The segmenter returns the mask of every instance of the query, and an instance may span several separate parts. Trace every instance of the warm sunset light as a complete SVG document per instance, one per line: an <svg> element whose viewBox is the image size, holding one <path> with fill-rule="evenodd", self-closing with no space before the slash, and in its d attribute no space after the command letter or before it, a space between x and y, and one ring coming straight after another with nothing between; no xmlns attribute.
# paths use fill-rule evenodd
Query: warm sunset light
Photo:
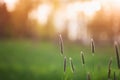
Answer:
<svg viewBox="0 0 120 80"><path fill-rule="evenodd" d="M93 18L96 12L100 10L101 8L101 4L98 2L92 1L88 1L90 2L76 2L68 3L68 4L63 7L65 8L61 8L56 12L58 13L55 13L54 23L58 31L61 31L63 28L68 27L68 33L69 31L68 35L71 40L76 40L78 32L78 30L77 32L78 27L83 27L82 24L84 25L88 23L85 23L79 24L79 21L77 20L81 19L84 23L85 22L83 18L79 14L83 13L87 18L86 20L89 20L89 18ZM81 28L84 30L87 30L83 28Z"/></svg>
<svg viewBox="0 0 120 80"><path fill-rule="evenodd" d="M102 4L104 8L109 8L107 7L111 8L109 7L116 9L120 9L120 0L95 0L93 1L97 1Z"/></svg>
<svg viewBox="0 0 120 80"><path fill-rule="evenodd" d="M0 80L120 80L120 47L119 49L120 43L120 0L0 0Z"/></svg>
<svg viewBox="0 0 120 80"><path fill-rule="evenodd" d="M19 0L3 0L7 5L8 12L9 11L13 11L14 10L16 5Z"/></svg>
<svg viewBox="0 0 120 80"><path fill-rule="evenodd" d="M37 19L39 23L45 25L47 22L49 16L51 12L53 7L52 6L51 4L40 4L40 6L36 9L31 12L29 16L31 17L29 18L36 19Z"/></svg>
<svg viewBox="0 0 120 80"><path fill-rule="evenodd" d="M87 2L83 4L83 10L86 15L90 17L93 17L97 11L99 11L101 8L101 4L98 2L93 2L95 1L91 2ZM89 6L89 7L88 8L88 6Z"/></svg>
<svg viewBox="0 0 120 80"><path fill-rule="evenodd" d="M99 10L101 6L100 5L98 2L93 2L95 1L91 2L86 2L80 3L82 2L76 2L70 3L64 6L64 8L58 8L57 12L55 14L55 18L56 16L55 21L55 26L57 22L58 24L57 26L62 25L64 22L65 24L65 19L71 20L72 19L78 16L79 13L83 12L86 16L90 16L90 17L94 16L95 12ZM47 20L48 16L52 10L52 5L50 4L40 4L40 5L37 9L33 10L33 12L31 14L32 17L37 19L41 24L45 24ZM58 20L60 21L61 20L61 22L58 23ZM61 17L62 19L62 20L60 19Z"/></svg>
<svg viewBox="0 0 120 80"><path fill-rule="evenodd" d="M68 35L71 40L77 40L75 39L79 38L77 39L84 38L82 37L81 36L84 36L84 37L86 40L88 36L86 32L87 32L87 28L86 28L89 21L93 21L92 20L96 14L96 13L102 9L103 9L105 14L107 15L105 16L110 16L112 13L113 12L112 9L117 11L118 13L119 8L119 3L120 1L118 0L93 0L89 1L83 1L85 2L75 1L71 2L62 4L61 2L62 5L57 6L56 10L52 9L54 8L54 4L50 3L50 4L45 3L45 2L41 4L40 4L38 8L33 10L30 14L31 15L29 15L31 19L36 19L40 24L45 25L47 24L47 21L49 16L52 11L54 11L54 15L52 19L50 20L53 20L53 23L55 27L57 32L61 32L65 29L68 28ZM78 37L78 33L83 35ZM80 29L80 33L79 31L78 29ZM117 14L117 13L113 13L116 14Z"/></svg>
<svg viewBox="0 0 120 80"><path fill-rule="evenodd" d="M65 19L66 15L67 14L63 13L64 9L62 8L58 9L54 14L54 18L53 19L55 27L58 32L62 32L65 27L66 17Z"/></svg>
<svg viewBox="0 0 120 80"><path fill-rule="evenodd" d="M95 1L89 1L87 2L76 2L68 4L67 9L68 12L67 13L70 18L70 16L74 17L74 15L78 16L76 15L82 12L87 16L92 17L93 17L95 13L101 9L101 4L99 2Z"/></svg>

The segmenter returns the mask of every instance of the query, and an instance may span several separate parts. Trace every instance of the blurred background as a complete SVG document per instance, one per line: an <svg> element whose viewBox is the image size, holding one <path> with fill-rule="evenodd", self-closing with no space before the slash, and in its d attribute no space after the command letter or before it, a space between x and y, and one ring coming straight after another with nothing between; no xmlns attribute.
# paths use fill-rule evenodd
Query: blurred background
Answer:
<svg viewBox="0 0 120 80"><path fill-rule="evenodd" d="M120 11L119 0L0 0L0 37L1 39L6 38L11 38L20 39L22 38L42 40L47 40L54 39L56 35L56 34L61 33L67 40L83 42L84 43L88 43L91 37L95 39L98 42L110 42L114 40L119 40L120 26L120 17L119 15Z"/></svg>
<svg viewBox="0 0 120 80"><path fill-rule="evenodd" d="M120 0L0 0L0 79L3 80L51 80L61 80L61 77L63 69L62 66L63 66L62 59L59 55L60 52L58 42L58 34L61 33L65 42L65 51L67 56L72 56L75 60L75 64L79 66L79 56L78 56L81 49L87 53L90 53L90 46L86 46L77 44L70 43L75 42L89 45L91 38L93 38L96 44L107 44L105 47L101 48L102 47L97 48L97 50L100 55L96 57L96 61L101 59L100 57L102 52L110 55L104 55L105 59L106 60L102 59L103 61L101 62L104 62L109 59L110 56L113 56L113 48L110 44L109 46L108 43L111 44L115 40L119 42L120 42ZM89 57L87 61L89 62L93 60L93 57ZM87 69L92 68L90 64ZM86 78L83 76L81 76L82 80ZM96 64L98 65L102 65L102 63L98 63ZM79 79L78 75L75 79L75 80ZM99 80L96 76L95 80ZM107 63L106 61L105 65L106 67ZM100 75L99 73L98 76Z"/></svg>

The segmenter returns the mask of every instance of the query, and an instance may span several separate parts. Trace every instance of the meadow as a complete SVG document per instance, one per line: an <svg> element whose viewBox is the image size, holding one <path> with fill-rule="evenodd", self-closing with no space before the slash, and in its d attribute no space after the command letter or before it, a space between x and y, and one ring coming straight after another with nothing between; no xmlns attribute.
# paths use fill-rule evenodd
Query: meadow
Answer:
<svg viewBox="0 0 120 80"><path fill-rule="evenodd" d="M116 57L114 47L113 45L103 45L105 46L96 45L94 56L92 55L91 50L89 45L85 46L85 45L68 42L64 42L64 55L66 55L67 61L66 70L65 74L63 68L64 56L61 56L60 52L60 48L57 42L49 41L43 41L37 42L26 40L7 40L5 41L0 41L0 80L87 80L87 73L89 72L91 79L92 80L108 80L108 65L111 58L112 56L111 73L111 79L109 80L114 80L114 71L116 74L116 80L120 80L120 71L117 66L116 59ZM72 73L69 62L69 57L71 57L72 58L75 69L74 73ZM83 66L82 64L80 52L83 51L85 60L85 64Z"/></svg>

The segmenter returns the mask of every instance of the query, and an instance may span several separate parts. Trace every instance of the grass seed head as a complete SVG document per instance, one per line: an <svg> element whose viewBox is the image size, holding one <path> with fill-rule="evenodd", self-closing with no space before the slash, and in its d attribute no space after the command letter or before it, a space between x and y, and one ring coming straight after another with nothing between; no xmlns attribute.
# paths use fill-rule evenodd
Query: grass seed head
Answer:
<svg viewBox="0 0 120 80"><path fill-rule="evenodd" d="M114 79L112 80L117 80L115 70L114 73Z"/></svg>
<svg viewBox="0 0 120 80"><path fill-rule="evenodd" d="M75 69L73 63L71 56L69 59L70 63L71 70L74 74Z"/></svg>
<svg viewBox="0 0 120 80"><path fill-rule="evenodd" d="M94 41L95 40L91 39L91 52L94 53L95 53L95 46Z"/></svg>
<svg viewBox="0 0 120 80"><path fill-rule="evenodd" d="M59 34L59 38L60 50L62 56L64 53L64 49L62 36L63 35Z"/></svg>
<svg viewBox="0 0 120 80"><path fill-rule="evenodd" d="M83 66L85 64L84 55L84 54L81 50L81 59Z"/></svg>
<svg viewBox="0 0 120 80"><path fill-rule="evenodd" d="M64 58L64 74L66 72L66 68L67 62L66 55Z"/></svg>
<svg viewBox="0 0 120 80"><path fill-rule="evenodd" d="M110 80L111 76L111 69L108 69L108 80Z"/></svg>
<svg viewBox="0 0 120 80"><path fill-rule="evenodd" d="M112 58L111 58L108 65L108 80L110 80L111 76L111 70Z"/></svg>
<svg viewBox="0 0 120 80"><path fill-rule="evenodd" d="M109 68L111 68L112 60L112 58L110 58L109 64Z"/></svg>
<svg viewBox="0 0 120 80"><path fill-rule="evenodd" d="M90 73L88 71L87 76L87 80L91 80Z"/></svg>
<svg viewBox="0 0 120 80"><path fill-rule="evenodd" d="M118 45L116 41L115 40L114 44L116 56L118 68L120 69L120 63L119 54Z"/></svg>

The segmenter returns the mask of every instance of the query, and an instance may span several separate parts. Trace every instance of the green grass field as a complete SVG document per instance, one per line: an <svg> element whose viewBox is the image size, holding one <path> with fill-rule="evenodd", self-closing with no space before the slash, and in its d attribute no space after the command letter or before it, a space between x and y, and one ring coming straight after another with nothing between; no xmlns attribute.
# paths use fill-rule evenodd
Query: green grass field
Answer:
<svg viewBox="0 0 120 80"><path fill-rule="evenodd" d="M114 47L111 45L103 46L105 47L96 46L96 52L94 56L91 54L90 47L88 46L84 46L80 44L67 43L63 44L65 45L64 48L65 54L67 57L67 70L65 74L63 71L63 56L60 55L59 45L54 43L55 42L41 42L23 41L15 41L9 40L11 41L0 41L0 80L87 80L87 72L89 72L91 76L91 80L107 80L108 67L108 63L111 57L112 57L113 61L111 67L112 70L111 75L111 80L113 80L113 74L114 70L116 72L117 80L120 80L120 71L117 67L116 58L114 50ZM72 57L73 63L75 67L75 71L73 74L71 71L69 63L69 57ZM82 65L80 53L82 51L83 51L85 56L85 64L84 66Z"/></svg>

